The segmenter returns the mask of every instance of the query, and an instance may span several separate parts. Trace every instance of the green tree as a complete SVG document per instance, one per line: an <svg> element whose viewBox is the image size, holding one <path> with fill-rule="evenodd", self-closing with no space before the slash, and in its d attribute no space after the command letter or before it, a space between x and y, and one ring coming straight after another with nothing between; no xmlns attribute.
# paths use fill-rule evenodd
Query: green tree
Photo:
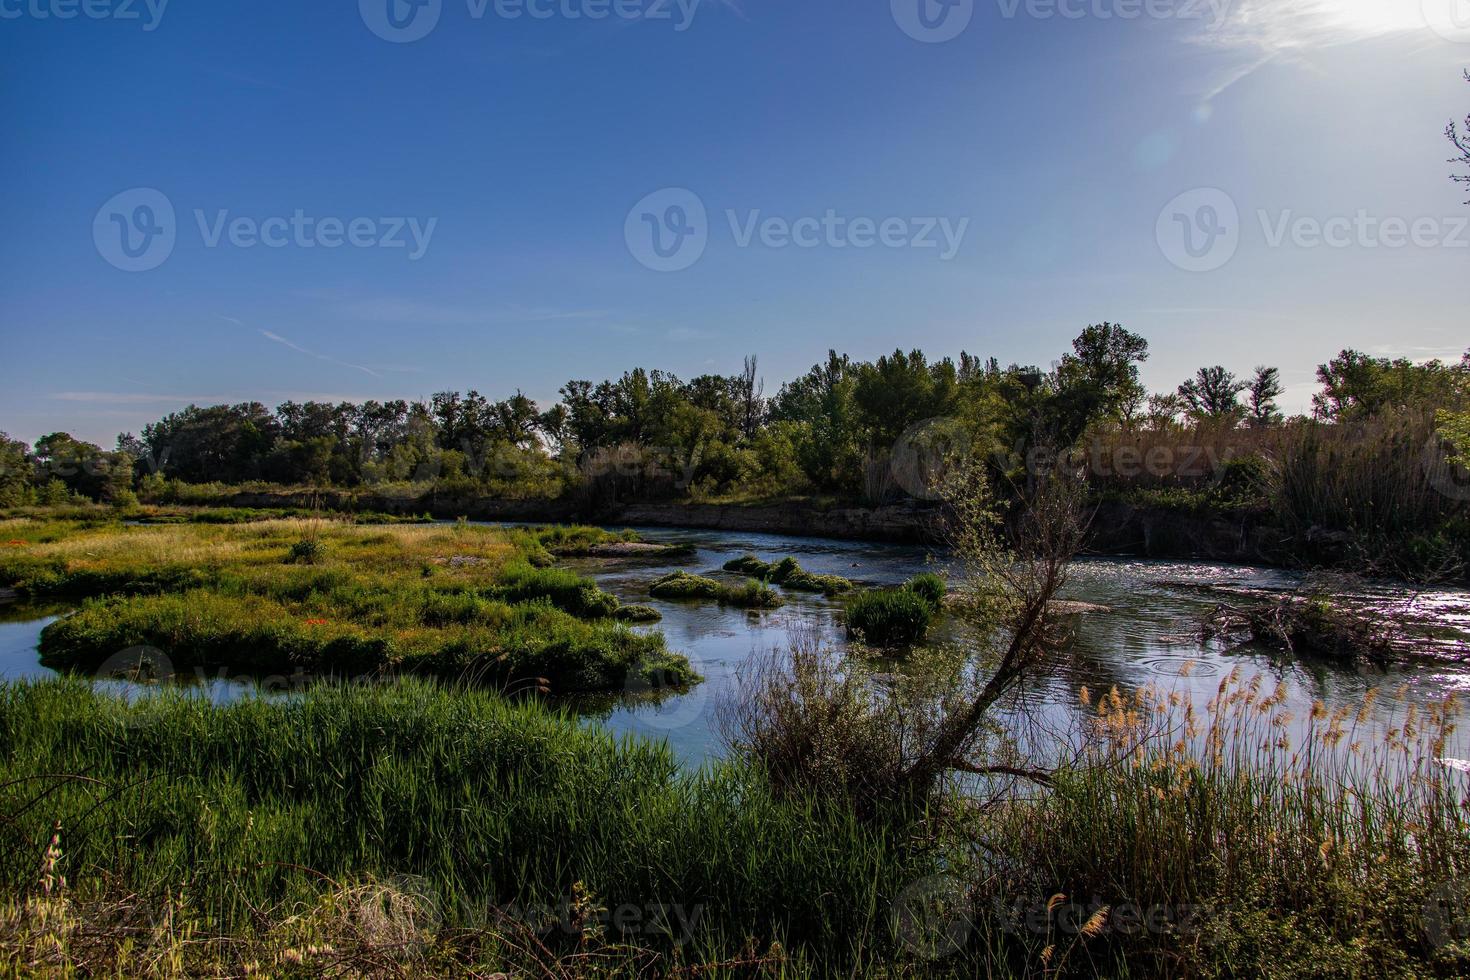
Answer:
<svg viewBox="0 0 1470 980"><path fill-rule="evenodd" d="M1418 365L1406 359L1376 358L1348 348L1326 364L1318 367L1317 377L1322 389L1313 399L1314 411L1320 417L1333 421L1344 421L1372 416L1389 409L1456 407L1470 392L1470 351L1458 365L1447 365L1437 359Z"/></svg>
<svg viewBox="0 0 1470 980"><path fill-rule="evenodd" d="M1265 428L1281 423L1282 413L1277 409L1276 400L1284 391L1278 367L1258 366L1247 388L1247 421L1254 428Z"/></svg>
<svg viewBox="0 0 1470 980"><path fill-rule="evenodd" d="M1249 383L1238 380L1234 374L1221 365L1199 368L1195 376L1179 386L1178 393L1186 404L1188 413L1196 419L1203 421L1234 423L1244 411L1239 402L1239 395L1249 387Z"/></svg>

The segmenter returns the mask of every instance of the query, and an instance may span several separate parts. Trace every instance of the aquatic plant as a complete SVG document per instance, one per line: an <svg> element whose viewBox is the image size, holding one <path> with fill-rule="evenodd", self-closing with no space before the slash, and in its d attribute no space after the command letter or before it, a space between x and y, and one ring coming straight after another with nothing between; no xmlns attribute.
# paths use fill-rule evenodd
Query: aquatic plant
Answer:
<svg viewBox="0 0 1470 980"><path fill-rule="evenodd" d="M871 645L882 647L902 646L919 642L927 633L935 611L923 595L905 588L868 590L853 596L846 605L846 622L849 634Z"/></svg>
<svg viewBox="0 0 1470 980"><path fill-rule="evenodd" d="M793 590L820 593L830 596L840 595L852 590L853 582L840 576L814 574L803 569L794 557L787 556L777 563L767 563L751 553L724 564L724 570L739 573Z"/></svg>
<svg viewBox="0 0 1470 980"><path fill-rule="evenodd" d="M650 596L670 600L685 600L702 599L747 608L770 609L779 607L784 603L778 593L761 583L751 580L739 586L677 570L659 578L649 585Z"/></svg>

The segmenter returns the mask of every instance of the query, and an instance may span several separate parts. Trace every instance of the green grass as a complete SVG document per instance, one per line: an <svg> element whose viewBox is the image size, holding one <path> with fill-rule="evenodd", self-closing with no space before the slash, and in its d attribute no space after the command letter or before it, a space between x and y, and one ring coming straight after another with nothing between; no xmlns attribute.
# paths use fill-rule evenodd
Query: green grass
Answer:
<svg viewBox="0 0 1470 980"><path fill-rule="evenodd" d="M850 634L873 646L890 647L911 645L924 639L934 616L940 609L946 587L943 579L931 573L925 573L912 579L901 588L869 590L853 596L846 605L846 623Z"/></svg>
<svg viewBox="0 0 1470 980"><path fill-rule="evenodd" d="M794 557L788 556L775 563L767 563L751 553L724 564L724 569L776 584L792 590L819 593L830 596L845 594L853 589L853 582L840 576L814 574L803 569Z"/></svg>
<svg viewBox="0 0 1470 980"><path fill-rule="evenodd" d="M87 935L162 947L185 962L208 936L228 936L238 952L300 929L299 917L350 895L359 882L381 882L417 897L427 911L410 947L375 946L411 976L504 970L535 975L666 975L683 965L713 976L1053 977L1464 976L1470 965L1470 894L1460 885L1470 868L1465 782L1437 765L1453 704L1404 718L1395 737L1347 757L1326 751L1352 735L1353 712L1314 709L1307 732L1285 736L1283 696L1232 675L1205 711L1148 691L1081 697L1088 720L1077 751L1047 786L999 794L983 807L956 807L913 826L880 814L863 821L829 797L773 793L761 773L738 760L682 772L666 746L618 739L539 705L417 680L311 688L299 697L213 705L168 689L129 703L68 679L0 687L0 958L74 953ZM508 909L564 906L586 908L674 906L696 916L687 946L647 932L621 940L607 924L540 936L564 972L495 937L504 933ZM111 900L154 922L169 909L168 930L123 929ZM311 976L316 972L280 961L276 975ZM80 933L59 931L69 916L88 927ZM10 939L18 918L35 940ZM350 905L361 944L362 904ZM432 969L419 958L448 957Z"/></svg>
<svg viewBox="0 0 1470 980"><path fill-rule="evenodd" d="M780 607L784 602L778 593L761 583L753 580L740 585L734 585L680 571L674 571L655 580L648 589L653 597L668 600L707 600L744 608L771 609Z"/></svg>
<svg viewBox="0 0 1470 980"><path fill-rule="evenodd" d="M203 669L288 675L303 672L353 676L386 670L470 678L501 684L536 680L558 691L616 689L653 679L678 686L698 681L684 657L667 652L661 633L634 633L616 619L620 603L581 575L539 564L550 560L536 535L468 525L373 528L340 523L279 521L244 525L141 527L12 521L0 524L0 535L22 534L0 553L0 583L34 596L90 596L76 613L46 629L41 646L44 663L63 669L88 670L125 649L144 644L162 649L178 670ZM303 560L303 542L311 544L309 562Z"/></svg>
<svg viewBox="0 0 1470 980"><path fill-rule="evenodd" d="M314 902L337 882L410 876L444 929L486 929L511 905L555 907L582 888L602 907L675 905L698 918L687 955L712 960L781 942L832 966L859 961L891 943L879 909L918 872L899 833L864 825L823 802L775 801L757 776L735 764L682 774L668 748L620 740L532 704L513 705L494 696L402 680L383 686L323 687L295 700L249 700L220 708L176 692L129 705L71 680L0 687L0 873L8 896L30 893L58 820L60 863L71 896L79 902L121 893L143 908L183 895L203 930L248 936L264 925L261 911ZM673 954L671 942L645 934L636 941ZM581 938L552 934L547 943L575 948Z"/></svg>

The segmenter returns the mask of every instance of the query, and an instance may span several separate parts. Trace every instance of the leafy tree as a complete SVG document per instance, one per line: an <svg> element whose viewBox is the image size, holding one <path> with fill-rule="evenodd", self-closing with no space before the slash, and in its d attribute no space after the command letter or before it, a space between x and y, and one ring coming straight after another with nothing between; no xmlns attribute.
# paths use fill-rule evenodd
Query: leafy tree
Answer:
<svg viewBox="0 0 1470 980"><path fill-rule="evenodd" d="M1194 377L1179 386L1178 393L1187 405L1188 412L1197 419L1218 422L1228 422L1238 419L1243 410L1239 402L1239 395L1249 387L1249 383L1238 380L1234 374L1222 366L1201 367Z"/></svg>
<svg viewBox="0 0 1470 980"><path fill-rule="evenodd" d="M58 480L68 491L96 500L111 501L124 491L131 489L133 477L133 459L125 454L105 451L96 445L78 440L63 431L44 436L37 440L32 453L40 484Z"/></svg>
<svg viewBox="0 0 1470 980"><path fill-rule="evenodd" d="M772 406L772 419L796 424L798 463L810 482L822 490L846 490L856 487L860 478L862 453L854 394L855 384L855 366L848 357L830 349L826 362L816 365L805 375L783 386Z"/></svg>
<svg viewBox="0 0 1470 980"><path fill-rule="evenodd" d="M1047 435L1054 448L1071 447L1092 422L1104 419L1125 420L1135 413L1147 395L1139 381L1139 365L1149 357L1147 340L1116 324L1106 322L1087 326L1073 342L1073 352L1063 357L1055 373L1054 384L1055 392L1047 413L1050 431Z"/></svg>
<svg viewBox="0 0 1470 980"><path fill-rule="evenodd" d="M1248 384L1247 417L1249 424L1254 428L1263 428L1278 424L1282 421L1282 415L1277 408L1276 400L1284 391L1278 367L1258 366L1252 379Z"/></svg>
<svg viewBox="0 0 1470 980"><path fill-rule="evenodd" d="M930 365L922 351L914 350L906 354L896 349L892 354L880 357L876 362L856 366L853 398L861 434L873 449L886 452L913 424L953 414L958 390L957 374L953 362L946 359Z"/></svg>
<svg viewBox="0 0 1470 980"><path fill-rule="evenodd" d="M1333 421L1344 421L1372 416L1389 409L1420 407L1431 408L1455 406L1470 393L1470 351L1458 365L1447 365L1437 359L1419 365L1403 358L1395 359L1376 358L1348 348L1316 371L1322 390L1312 398L1317 416Z"/></svg>
<svg viewBox="0 0 1470 980"><path fill-rule="evenodd" d="M32 469L29 448L26 443L11 439L5 432L0 432L0 506L16 506L25 502L31 485Z"/></svg>

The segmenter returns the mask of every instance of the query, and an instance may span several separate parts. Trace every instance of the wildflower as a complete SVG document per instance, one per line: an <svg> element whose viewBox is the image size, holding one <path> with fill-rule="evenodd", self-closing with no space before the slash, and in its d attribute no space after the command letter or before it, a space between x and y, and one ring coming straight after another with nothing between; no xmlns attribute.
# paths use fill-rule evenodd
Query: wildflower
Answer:
<svg viewBox="0 0 1470 980"><path fill-rule="evenodd" d="M327 625L329 621L323 618L310 618L305 620L305 625L310 626L320 626Z"/></svg>

